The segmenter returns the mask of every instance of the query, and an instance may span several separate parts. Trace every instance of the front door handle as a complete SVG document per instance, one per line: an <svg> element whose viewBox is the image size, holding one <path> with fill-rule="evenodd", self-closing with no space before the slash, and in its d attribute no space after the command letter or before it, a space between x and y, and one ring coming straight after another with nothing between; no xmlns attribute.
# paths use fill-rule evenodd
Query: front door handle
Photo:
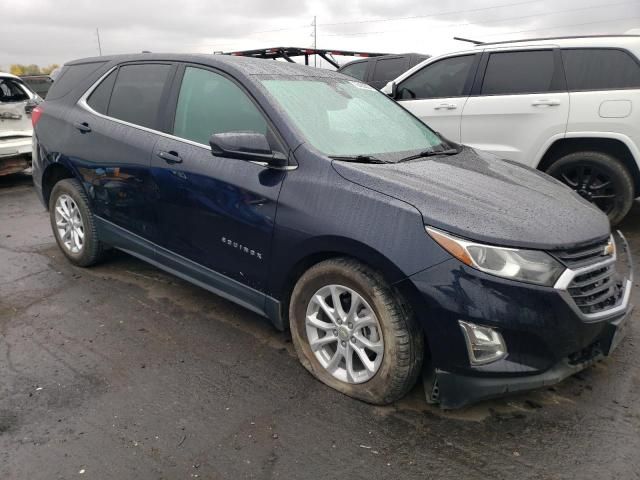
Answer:
<svg viewBox="0 0 640 480"><path fill-rule="evenodd" d="M440 110L443 109L452 110L457 108L457 105L450 103L442 103L437 106L433 108L436 110Z"/></svg>
<svg viewBox="0 0 640 480"><path fill-rule="evenodd" d="M87 122L74 122L74 127L82 133L86 133L91 132L91 128Z"/></svg>
<svg viewBox="0 0 640 480"><path fill-rule="evenodd" d="M169 164L173 164L182 163L183 159L179 156L177 152L173 151L159 151L157 154L158 157L162 159Z"/></svg>
<svg viewBox="0 0 640 480"><path fill-rule="evenodd" d="M559 106L560 102L556 100L540 99L541 100L536 100L532 102L532 106Z"/></svg>

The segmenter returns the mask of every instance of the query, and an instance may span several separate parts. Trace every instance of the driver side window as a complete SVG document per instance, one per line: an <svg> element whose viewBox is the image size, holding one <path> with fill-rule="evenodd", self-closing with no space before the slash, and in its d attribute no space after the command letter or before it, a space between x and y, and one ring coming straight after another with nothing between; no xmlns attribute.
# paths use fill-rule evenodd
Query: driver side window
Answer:
<svg viewBox="0 0 640 480"><path fill-rule="evenodd" d="M399 84L397 96L397 100L457 97L466 95L465 86L473 65L475 54L443 59L427 66Z"/></svg>
<svg viewBox="0 0 640 480"><path fill-rule="evenodd" d="M186 67L179 94L174 123L173 135L202 144L207 145L212 134L236 131L245 131L267 134L267 123L262 114L244 91L229 79L211 71L193 67Z"/></svg>

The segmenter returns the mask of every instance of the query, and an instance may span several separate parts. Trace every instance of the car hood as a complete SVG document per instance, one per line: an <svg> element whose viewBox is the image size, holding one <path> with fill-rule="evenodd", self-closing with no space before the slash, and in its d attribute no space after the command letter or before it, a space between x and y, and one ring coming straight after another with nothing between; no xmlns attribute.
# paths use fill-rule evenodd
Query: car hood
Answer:
<svg viewBox="0 0 640 480"><path fill-rule="evenodd" d="M343 177L355 183L405 201L419 210L423 217L424 223L470 239L497 245L539 249L569 248L606 238L610 232L608 219L602 212L558 181L538 171L510 161L501 160L491 154L464 147L458 155L431 157L398 164L370 164L333 161L334 168Z"/></svg>

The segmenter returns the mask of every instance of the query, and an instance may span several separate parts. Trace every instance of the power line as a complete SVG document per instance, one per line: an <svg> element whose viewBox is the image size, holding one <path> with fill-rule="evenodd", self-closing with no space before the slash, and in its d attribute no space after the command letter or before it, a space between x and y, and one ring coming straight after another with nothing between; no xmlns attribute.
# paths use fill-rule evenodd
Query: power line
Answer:
<svg viewBox="0 0 640 480"><path fill-rule="evenodd" d="M479 8L453 11L442 12L434 14L399 17L394 17L379 19L352 21L343 22L323 23L317 25L319 26L330 26L350 24L357 24L396 21L402 20L419 19L458 14L463 14L508 7L541 2L542 0L527 0L518 2Z"/></svg>
<svg viewBox="0 0 640 480"><path fill-rule="evenodd" d="M578 26L583 26L603 23L607 23L620 21L625 20L633 20L640 19L637 15L636 17L625 17L613 19L582 23L561 25L553 27L542 28L538 29L516 31L501 33L492 34L484 35L490 37L502 35L509 35L519 33L526 33L542 31L551 30L562 28Z"/></svg>
<svg viewBox="0 0 640 480"><path fill-rule="evenodd" d="M632 3L635 4L636 0L594 6L573 8L546 13L512 17L486 21L479 24L472 22L461 23L444 25L435 27L430 27L430 31L440 29L474 25L482 26L488 24L502 23L503 22L531 18L537 18L545 16L550 16L564 13L588 10L602 8L608 8ZM396 29L391 30L368 32L363 32L341 33L327 34L324 36L363 36L377 34L391 33L401 31L407 31L404 29ZM491 34L494 35L501 35L501 33L497 34ZM532 32L536 30L528 30ZM554 28L561 28L559 27L551 27Z"/></svg>

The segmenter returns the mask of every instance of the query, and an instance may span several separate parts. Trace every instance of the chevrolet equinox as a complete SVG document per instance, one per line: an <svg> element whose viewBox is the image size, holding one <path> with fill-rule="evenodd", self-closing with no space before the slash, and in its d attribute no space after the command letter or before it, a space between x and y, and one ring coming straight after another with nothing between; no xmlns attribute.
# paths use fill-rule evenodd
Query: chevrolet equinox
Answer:
<svg viewBox="0 0 640 480"><path fill-rule="evenodd" d="M453 409L478 400L555 383L611 353L624 334L630 307L631 276L625 239L612 236L606 216L563 184L540 172L449 141L432 130L391 99L366 84L335 72L280 62L227 56L142 54L79 60L66 64L44 102L34 110L34 183L50 214L51 225L59 247L73 264L85 267L97 263L109 247L120 249L269 318L278 329L289 328L301 364L322 382L343 393L374 404L386 404L403 396L423 373L428 401Z"/></svg>

